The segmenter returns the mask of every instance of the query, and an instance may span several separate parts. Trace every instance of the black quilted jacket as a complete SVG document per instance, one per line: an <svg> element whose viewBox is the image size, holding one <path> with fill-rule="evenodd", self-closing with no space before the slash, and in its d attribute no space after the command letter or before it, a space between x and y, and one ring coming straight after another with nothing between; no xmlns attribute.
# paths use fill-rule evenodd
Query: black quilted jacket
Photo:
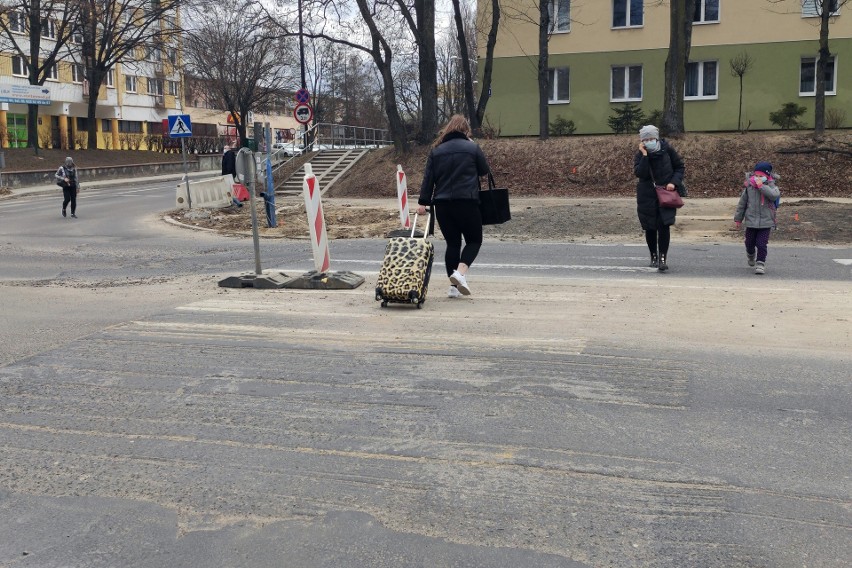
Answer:
<svg viewBox="0 0 852 568"><path fill-rule="evenodd" d="M487 175L490 170L486 159L480 147L460 133L449 133L443 142L430 152L425 169L418 204L427 206L434 201L459 200L479 200L479 177Z"/></svg>

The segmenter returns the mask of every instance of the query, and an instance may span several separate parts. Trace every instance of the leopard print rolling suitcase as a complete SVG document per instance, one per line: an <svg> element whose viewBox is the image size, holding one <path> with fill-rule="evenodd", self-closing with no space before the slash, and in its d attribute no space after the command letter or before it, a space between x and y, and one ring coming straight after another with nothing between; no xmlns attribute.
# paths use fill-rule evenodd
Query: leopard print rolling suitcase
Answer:
<svg viewBox="0 0 852 568"><path fill-rule="evenodd" d="M427 216L427 228L422 238L413 237L417 219L415 214L411 236L391 238L387 244L384 257L375 292L376 301L381 301L381 307L387 307L388 303L404 303L413 304L421 308L426 299L430 275L434 257L434 248L432 243L427 240L431 217Z"/></svg>

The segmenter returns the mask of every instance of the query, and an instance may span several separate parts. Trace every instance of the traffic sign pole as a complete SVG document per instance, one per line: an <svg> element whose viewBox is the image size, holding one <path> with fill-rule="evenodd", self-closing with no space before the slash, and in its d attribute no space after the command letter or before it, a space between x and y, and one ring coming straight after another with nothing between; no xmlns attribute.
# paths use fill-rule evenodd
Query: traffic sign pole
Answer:
<svg viewBox="0 0 852 568"><path fill-rule="evenodd" d="M181 137L181 147L183 159L183 165L186 187L188 208L191 209L192 205L190 187L189 183L187 162L186 155L185 142L184 137Z"/></svg>

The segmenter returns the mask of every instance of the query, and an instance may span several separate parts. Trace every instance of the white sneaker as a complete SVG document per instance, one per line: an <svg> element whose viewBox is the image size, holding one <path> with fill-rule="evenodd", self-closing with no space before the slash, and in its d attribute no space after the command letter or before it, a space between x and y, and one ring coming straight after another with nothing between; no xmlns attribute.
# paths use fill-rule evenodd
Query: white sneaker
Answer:
<svg viewBox="0 0 852 568"><path fill-rule="evenodd" d="M461 293L460 292L456 286L450 286L448 292L448 297L451 298L456 298L461 297Z"/></svg>
<svg viewBox="0 0 852 568"><path fill-rule="evenodd" d="M455 270L450 277L450 281L455 284L459 292L464 295L470 295L471 291L466 281L465 276Z"/></svg>

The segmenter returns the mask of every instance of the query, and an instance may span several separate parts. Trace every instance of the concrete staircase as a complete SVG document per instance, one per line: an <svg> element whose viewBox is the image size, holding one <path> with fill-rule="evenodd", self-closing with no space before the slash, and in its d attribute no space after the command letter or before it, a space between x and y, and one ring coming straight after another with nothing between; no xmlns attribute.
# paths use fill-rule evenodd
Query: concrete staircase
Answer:
<svg viewBox="0 0 852 568"><path fill-rule="evenodd" d="M309 161L321 189L321 193L324 193L362 157L369 151L360 147L359 149L344 149L322 150L316 153ZM304 167L302 167L286 179L280 182L276 181L276 195L289 196L300 196L303 190Z"/></svg>

